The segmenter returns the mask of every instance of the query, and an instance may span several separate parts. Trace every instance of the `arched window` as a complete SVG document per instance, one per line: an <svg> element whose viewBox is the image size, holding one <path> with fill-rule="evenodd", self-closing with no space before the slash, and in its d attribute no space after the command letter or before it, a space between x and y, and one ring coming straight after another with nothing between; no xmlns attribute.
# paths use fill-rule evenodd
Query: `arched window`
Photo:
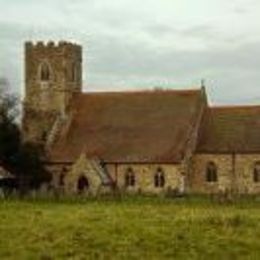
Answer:
<svg viewBox="0 0 260 260"><path fill-rule="evenodd" d="M158 168L154 176L154 186L157 187L164 187L165 185L165 176L163 170L160 168Z"/></svg>
<svg viewBox="0 0 260 260"><path fill-rule="evenodd" d="M206 171L206 181L209 182L217 182L218 177L217 176L217 168L215 163L214 162L210 162L207 164Z"/></svg>
<svg viewBox="0 0 260 260"><path fill-rule="evenodd" d="M43 62L40 66L40 80L43 81L49 81L50 79L51 73L49 64L45 62Z"/></svg>
<svg viewBox="0 0 260 260"><path fill-rule="evenodd" d="M133 186L131 187L135 186L135 174L132 168L128 168L126 171L125 176L125 185L126 187Z"/></svg>
<svg viewBox="0 0 260 260"><path fill-rule="evenodd" d="M254 166L253 177L254 182L260 182L260 162L256 162Z"/></svg>

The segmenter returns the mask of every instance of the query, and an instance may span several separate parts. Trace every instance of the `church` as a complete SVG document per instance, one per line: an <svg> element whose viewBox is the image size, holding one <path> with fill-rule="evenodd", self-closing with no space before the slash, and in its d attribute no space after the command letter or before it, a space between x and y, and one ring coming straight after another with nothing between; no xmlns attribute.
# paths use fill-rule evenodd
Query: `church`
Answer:
<svg viewBox="0 0 260 260"><path fill-rule="evenodd" d="M189 90L152 90L82 93L82 46L68 42L36 42L25 42L25 97L23 105L23 117L22 128L24 140L36 143L43 146L47 154L47 159L43 162L52 175L52 184L56 189L69 194L96 194L100 192L108 192L115 189L128 193L158 194L170 191L182 193L192 193L211 194L231 191L243 194L253 194L260 193L260 106L209 106L207 99L207 94L204 86Z"/></svg>

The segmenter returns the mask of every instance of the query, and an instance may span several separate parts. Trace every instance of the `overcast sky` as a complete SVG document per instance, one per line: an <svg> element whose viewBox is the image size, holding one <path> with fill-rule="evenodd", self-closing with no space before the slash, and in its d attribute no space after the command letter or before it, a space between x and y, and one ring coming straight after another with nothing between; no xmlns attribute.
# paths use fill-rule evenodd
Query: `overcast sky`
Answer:
<svg viewBox="0 0 260 260"><path fill-rule="evenodd" d="M83 45L84 73L84 91L137 89L158 87L171 88L192 88L199 87L201 78L205 79L211 102L215 104L233 104L260 103L260 0L252 0L131 0L46 0L42 1L30 0L0 0L0 77L8 77L11 85L18 93L22 93L23 85L23 42L29 40L70 40Z"/></svg>

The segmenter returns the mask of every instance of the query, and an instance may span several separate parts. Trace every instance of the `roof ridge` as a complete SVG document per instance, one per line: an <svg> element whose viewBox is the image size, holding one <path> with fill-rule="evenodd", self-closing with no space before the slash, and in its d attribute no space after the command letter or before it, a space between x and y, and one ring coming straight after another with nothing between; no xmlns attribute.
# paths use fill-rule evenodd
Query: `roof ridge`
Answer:
<svg viewBox="0 0 260 260"><path fill-rule="evenodd" d="M218 110L231 109L229 110L236 109L248 109L259 108L260 110L260 105L253 105L247 104L249 105L231 105L217 106L213 106L208 108L211 110Z"/></svg>
<svg viewBox="0 0 260 260"><path fill-rule="evenodd" d="M102 95L107 94L105 95L122 94L142 94L165 93L183 93L181 94L188 93L196 93L201 92L201 89L199 88L195 89L156 89L134 90L116 91L95 91L78 93L81 95Z"/></svg>

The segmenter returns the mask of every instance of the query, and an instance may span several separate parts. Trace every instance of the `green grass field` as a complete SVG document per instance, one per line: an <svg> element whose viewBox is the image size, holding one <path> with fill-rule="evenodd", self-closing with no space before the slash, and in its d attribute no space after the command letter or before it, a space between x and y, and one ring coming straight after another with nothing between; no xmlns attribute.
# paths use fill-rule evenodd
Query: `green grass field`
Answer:
<svg viewBox="0 0 260 260"><path fill-rule="evenodd" d="M128 259L260 259L260 202L255 200L242 201L231 204L221 204L204 199L174 199L152 198L127 198L122 200L110 199L95 200L91 199L55 201L42 200L32 201L5 200L0 201L0 259Z"/></svg>

